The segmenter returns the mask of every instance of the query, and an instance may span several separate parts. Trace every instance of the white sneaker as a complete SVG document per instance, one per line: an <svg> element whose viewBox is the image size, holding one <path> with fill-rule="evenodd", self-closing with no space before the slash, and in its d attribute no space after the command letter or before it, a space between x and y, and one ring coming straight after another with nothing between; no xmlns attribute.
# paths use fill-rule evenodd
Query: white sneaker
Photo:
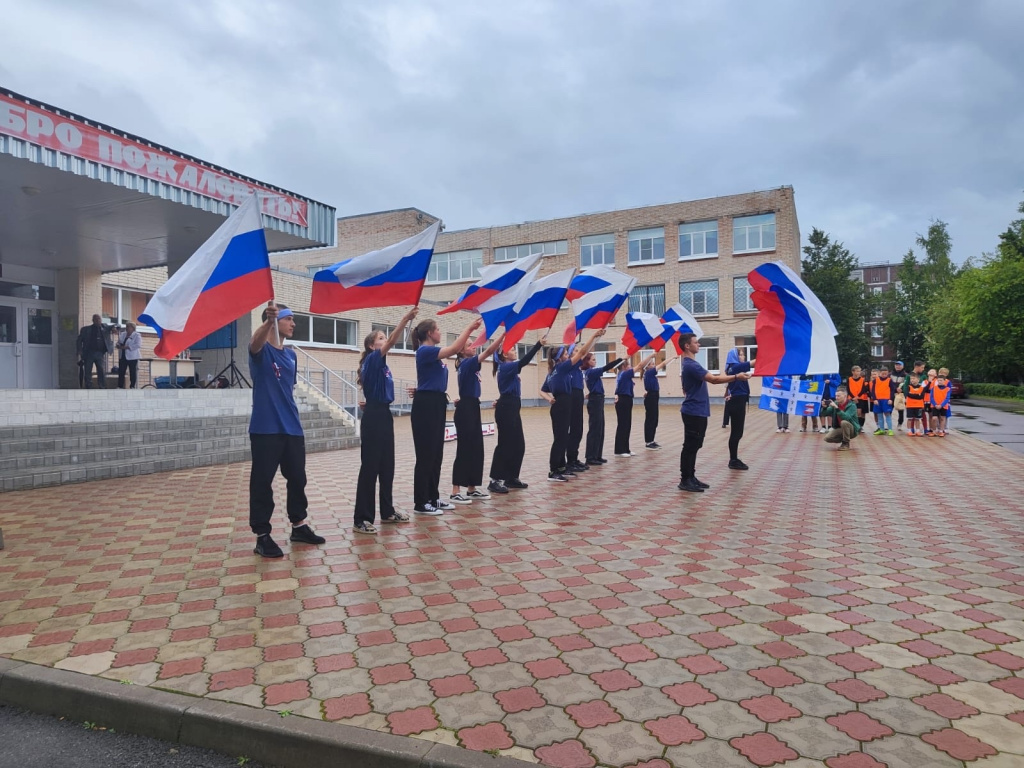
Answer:
<svg viewBox="0 0 1024 768"><path fill-rule="evenodd" d="M472 503L472 499L465 496L460 493L450 495L449 502L454 505L467 505Z"/></svg>
<svg viewBox="0 0 1024 768"><path fill-rule="evenodd" d="M780 434L783 433L784 430L782 428L778 428L776 431L776 433Z"/></svg>
<svg viewBox="0 0 1024 768"><path fill-rule="evenodd" d="M424 515L433 516L439 516L443 514L443 510L439 509L430 503L427 503L421 506L414 507L414 512Z"/></svg>
<svg viewBox="0 0 1024 768"><path fill-rule="evenodd" d="M436 508L443 510L451 510L455 508L455 504L439 499L435 503Z"/></svg>
<svg viewBox="0 0 1024 768"><path fill-rule="evenodd" d="M486 500L491 498L491 494L485 491L479 489L475 490L467 493L468 498L472 500Z"/></svg>
<svg viewBox="0 0 1024 768"><path fill-rule="evenodd" d="M620 457L629 457L633 456L633 454L629 452L625 453L619 453L615 454L615 456Z"/></svg>

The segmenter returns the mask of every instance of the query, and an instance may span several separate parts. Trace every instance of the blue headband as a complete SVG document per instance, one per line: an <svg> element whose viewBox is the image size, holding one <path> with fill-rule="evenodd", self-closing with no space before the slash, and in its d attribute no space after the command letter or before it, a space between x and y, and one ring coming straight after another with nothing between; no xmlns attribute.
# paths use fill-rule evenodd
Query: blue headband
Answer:
<svg viewBox="0 0 1024 768"><path fill-rule="evenodd" d="M293 310L286 308L284 308L279 310L277 317L278 320L293 316Z"/></svg>

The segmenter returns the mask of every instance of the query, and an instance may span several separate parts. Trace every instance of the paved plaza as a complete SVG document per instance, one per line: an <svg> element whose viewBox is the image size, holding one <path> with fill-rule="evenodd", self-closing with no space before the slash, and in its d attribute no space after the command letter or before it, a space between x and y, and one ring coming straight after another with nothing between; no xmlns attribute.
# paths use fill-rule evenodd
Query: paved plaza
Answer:
<svg viewBox="0 0 1024 768"><path fill-rule="evenodd" d="M606 766L730 768L734 766L945 768L1024 766L1024 458L961 433L938 439L861 436L849 453L838 453L814 433L776 434L772 415L751 410L740 454L750 472L727 470L726 436L715 408L697 472L712 490L694 495L676 490L682 429L677 409L663 407L658 452L642 449L642 410L635 414L632 459L611 456L614 415L609 407L608 464L564 485L545 482L550 430L546 409L525 410L527 490L363 537L350 531L359 449L309 457L311 518L326 546L288 545L283 511L274 516L286 558L267 562L254 556L247 520L247 464L238 464L0 495L0 521L8 547L0 553L0 656L145 685L482 750L563 768ZM408 419L398 419L396 499L410 511L413 458ZM447 479L456 446L447 444L443 478Z"/></svg>

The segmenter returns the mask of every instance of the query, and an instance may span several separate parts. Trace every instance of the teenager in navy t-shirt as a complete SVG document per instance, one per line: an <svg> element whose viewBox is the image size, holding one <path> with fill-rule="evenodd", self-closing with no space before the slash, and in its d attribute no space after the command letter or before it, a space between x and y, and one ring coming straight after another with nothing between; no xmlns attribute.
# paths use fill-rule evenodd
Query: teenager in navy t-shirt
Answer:
<svg viewBox="0 0 1024 768"><path fill-rule="evenodd" d="M534 345L520 361L515 345L505 353L495 352L492 373L496 379L500 398L495 403L496 444L493 453L489 476L488 491L493 494L507 494L510 489L522 490L529 486L519 478L525 453L525 444L521 416L521 385L520 374L546 342L546 335Z"/></svg>
<svg viewBox="0 0 1024 768"><path fill-rule="evenodd" d="M324 544L326 539L315 534L307 523L307 510L304 436L293 394L297 373L296 352L283 346L283 339L292 338L295 324L291 309L271 302L263 312L263 323L254 333L249 345L249 367L253 388L252 414L249 428L252 462L249 485L250 507L250 526L257 539L255 554L270 558L283 557L283 551L271 537L271 517L275 506L272 487L273 480L279 468L287 483L287 513L292 525L290 541L313 544Z"/></svg>
<svg viewBox="0 0 1024 768"><path fill-rule="evenodd" d="M678 489L691 492L702 492L710 486L695 478L695 467L697 454L703 444L710 412L710 407L707 384L726 384L751 378L749 372L727 375L709 373L695 358L701 346L695 334L687 333L680 336L679 342L684 354L681 369L681 384L685 395L681 408L684 431L684 441L680 458L681 481Z"/></svg>
<svg viewBox="0 0 1024 768"><path fill-rule="evenodd" d="M605 433L605 399L604 384L602 378L604 374L612 370L621 363L622 359L616 358L600 368L596 368L595 355L591 353L584 364L586 369L584 375L589 394L587 402L588 420L588 427L586 441L586 463L590 466L599 466L608 462L603 457L603 449Z"/></svg>
<svg viewBox="0 0 1024 768"><path fill-rule="evenodd" d="M414 509L417 513L434 516L442 514L445 509L453 509L454 505L440 499L440 477L443 458L445 417L447 402L448 369L443 361L462 350L472 334L483 322L478 318L465 328L454 343L445 347L440 347L441 332L436 321L431 319L421 321L411 332L412 347L416 354L417 387L413 397L411 421L416 459L414 470Z"/></svg>
<svg viewBox="0 0 1024 768"><path fill-rule="evenodd" d="M643 371L643 383L645 388L644 405L645 411L644 434L645 447L649 449L657 449L661 446L655 441L657 428L659 423L660 387L658 372L664 369L669 364L670 360L667 356L660 364L654 365L654 359L655 355L651 355L646 362L638 368Z"/></svg>
<svg viewBox="0 0 1024 768"><path fill-rule="evenodd" d="M478 488L483 483L484 453L480 400L481 392L481 363L495 352L504 339L503 333L477 353L464 347L456 363L459 398L456 403L454 419L457 434L456 455L452 470L452 492L448 501L453 504L468 504L475 500L487 500L491 494ZM461 493L462 487L466 487L466 494Z"/></svg>
<svg viewBox="0 0 1024 768"><path fill-rule="evenodd" d="M357 376L358 383L362 386L365 400L361 422L361 464L357 482L354 515L354 532L365 534L376 534L374 502L374 493L379 480L379 504L382 523L404 523L409 521L409 517L395 509L392 492L395 464L395 449L393 419L390 406L394 399L394 381L386 360L387 353L401 337L407 325L419 311L415 307L406 313L389 336L380 331L373 331L365 339Z"/></svg>

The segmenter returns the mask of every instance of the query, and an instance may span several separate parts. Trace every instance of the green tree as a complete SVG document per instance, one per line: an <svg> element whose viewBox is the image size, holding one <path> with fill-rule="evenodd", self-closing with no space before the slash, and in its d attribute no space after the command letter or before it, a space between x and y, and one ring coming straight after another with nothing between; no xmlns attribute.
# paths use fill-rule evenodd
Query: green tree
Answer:
<svg viewBox="0 0 1024 768"><path fill-rule="evenodd" d="M928 312L928 349L934 360L954 371L963 370L973 378L1013 384L1024 383L1024 259L1024 219L1017 219L1001 235L997 253L984 255L976 265L972 259L935 298ZM1024 214L1024 202L1017 209Z"/></svg>
<svg viewBox="0 0 1024 768"><path fill-rule="evenodd" d="M923 251L923 258L919 261L913 249L907 251L897 271L898 287L883 294L881 305L885 321L883 340L894 349L896 357L909 363L916 359L925 359L928 350L929 318L932 307L938 297L946 299L957 271L951 259L952 241L946 222L937 220L932 222L925 235L918 235L916 243Z"/></svg>
<svg viewBox="0 0 1024 768"><path fill-rule="evenodd" d="M864 325L874 314L873 302L865 294L863 283L851 277L853 271L859 267L856 257L839 241L833 242L828 234L814 227L808 239L809 244L803 248L805 256L802 262L802 279L821 301L829 313L839 333L836 338L841 372L845 373L855 364L859 364L869 356L870 342Z"/></svg>

